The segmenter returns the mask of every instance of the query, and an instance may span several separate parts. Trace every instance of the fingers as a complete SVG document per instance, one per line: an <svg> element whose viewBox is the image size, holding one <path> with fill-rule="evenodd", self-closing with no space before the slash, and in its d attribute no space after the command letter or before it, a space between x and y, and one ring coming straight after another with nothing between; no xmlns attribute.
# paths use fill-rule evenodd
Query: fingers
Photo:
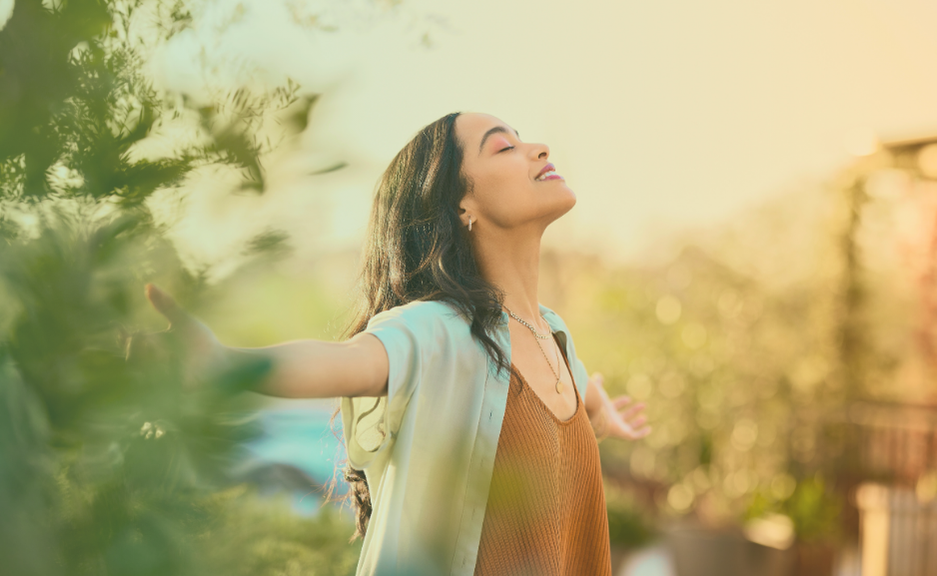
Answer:
<svg viewBox="0 0 937 576"><path fill-rule="evenodd" d="M171 325L181 322L185 318L186 314L178 305L173 298L153 284L148 282L145 287L145 295L155 309L168 319Z"/></svg>
<svg viewBox="0 0 937 576"><path fill-rule="evenodd" d="M647 425L644 425L644 419L642 418L631 425L627 423L619 423L612 429L612 435L621 438L633 440L645 437L651 432L651 427Z"/></svg>
<svg viewBox="0 0 937 576"><path fill-rule="evenodd" d="M643 411L646 406L644 403L639 403L625 410L619 412L624 420L629 420L642 411Z"/></svg>
<svg viewBox="0 0 937 576"><path fill-rule="evenodd" d="M621 396L617 397L613 400L613 404L616 409L620 409L626 406L632 402L631 396L624 395L626 396Z"/></svg>
<svg viewBox="0 0 937 576"><path fill-rule="evenodd" d="M644 438L651 432L651 427L646 425L647 421L647 417L640 413L646 408L646 403L640 402L632 405L633 400L630 396L624 395L615 398L611 401L617 411L617 421L615 435L621 438L633 440Z"/></svg>
<svg viewBox="0 0 937 576"><path fill-rule="evenodd" d="M645 426L640 429L633 431L630 436L631 439L638 439L643 438L650 434L651 430L651 426Z"/></svg>
<svg viewBox="0 0 937 576"><path fill-rule="evenodd" d="M648 435L651 431L651 427L645 423L648 421L643 416L631 422L621 422L618 428L621 436L626 438L633 439L642 438Z"/></svg>
<svg viewBox="0 0 937 576"><path fill-rule="evenodd" d="M647 423L647 419L645 416L641 416L631 421L627 421L629 425L632 429L637 429L643 425Z"/></svg>
<svg viewBox="0 0 937 576"><path fill-rule="evenodd" d="M611 417L612 436L633 440L641 439L649 435L652 429L647 423L647 417L640 414L647 406L641 402L632 405L633 399L627 395L619 396L613 399L608 399L606 394L606 401L610 400L616 411ZM604 378L601 373L596 372L591 375L590 380L601 388L604 382Z"/></svg>
<svg viewBox="0 0 937 576"><path fill-rule="evenodd" d="M650 432L650 427L646 426L647 418L643 415L635 417L630 415L622 418L620 422L622 431L624 436L630 438L642 437L646 435Z"/></svg>

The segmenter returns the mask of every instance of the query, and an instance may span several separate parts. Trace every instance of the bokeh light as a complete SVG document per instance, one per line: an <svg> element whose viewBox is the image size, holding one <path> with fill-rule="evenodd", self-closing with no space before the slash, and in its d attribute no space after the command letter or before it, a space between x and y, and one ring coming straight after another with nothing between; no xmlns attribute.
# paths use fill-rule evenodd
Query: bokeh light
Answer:
<svg viewBox="0 0 937 576"><path fill-rule="evenodd" d="M490 112L551 149L550 157L578 195L576 208L546 231L542 252L540 301L563 314L588 370L603 372L608 393L643 401L655 432L642 441L600 443L615 575L645 574L936 574L937 528L930 519L937 502L937 79L937 4L909 0L765 4L728 0L675 3L229 0L0 0L0 513L0 557L9 574L353 574L360 549L348 509L325 502L335 464L343 459L340 430L330 427L335 400L276 400L245 392L270 366L249 364L215 375L215 387L192 394L185 388L181 350L159 348L148 335L166 327L142 297L145 282L160 283L229 345L264 346L296 338L342 339L352 312L357 263L376 179L417 128L453 110Z"/></svg>

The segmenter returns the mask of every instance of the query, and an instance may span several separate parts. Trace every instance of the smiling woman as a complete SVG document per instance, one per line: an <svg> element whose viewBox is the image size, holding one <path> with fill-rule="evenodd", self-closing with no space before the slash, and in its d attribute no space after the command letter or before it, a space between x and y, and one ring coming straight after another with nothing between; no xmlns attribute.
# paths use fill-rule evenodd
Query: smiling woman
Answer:
<svg viewBox="0 0 937 576"><path fill-rule="evenodd" d="M365 537L356 574L538 574L611 575L608 529L596 435L633 439L647 435L641 404L632 405L629 398L608 399L599 374L589 378L562 318L538 301L540 241L547 226L575 206L576 196L550 162L546 144L522 142L517 132L492 115L450 114L425 127L393 159L379 183L370 221L361 277L362 303L345 343L305 340L252 350L221 346L204 326L180 310L168 296L152 287L148 295L201 357L225 362L260 355L271 360L273 369L256 391L286 397L341 397L341 414L349 464L345 472L358 513L358 534Z"/></svg>
<svg viewBox="0 0 937 576"><path fill-rule="evenodd" d="M479 139L478 152L464 155L462 170L472 183L471 192L464 197L459 207L478 220L485 230L502 237L508 235L539 239L546 226L570 210L575 205L576 197L548 160L550 149L544 144L522 142L517 132L509 128L496 118L485 114L463 114L458 118L457 129L466 139ZM485 233L481 239L473 237L475 246L490 245L490 234ZM521 233L519 226L530 230ZM474 151L476 147L472 146L467 149ZM538 229L541 234L532 234Z"/></svg>

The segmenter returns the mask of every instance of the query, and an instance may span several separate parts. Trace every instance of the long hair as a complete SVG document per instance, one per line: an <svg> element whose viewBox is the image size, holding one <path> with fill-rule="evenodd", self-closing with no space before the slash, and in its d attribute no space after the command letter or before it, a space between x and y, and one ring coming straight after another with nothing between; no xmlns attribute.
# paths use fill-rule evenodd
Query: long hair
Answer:
<svg viewBox="0 0 937 576"><path fill-rule="evenodd" d="M453 305L470 323L471 332L499 368L510 369L503 351L491 336L501 319L503 295L497 288L482 278L477 267L466 230L459 217L459 202L471 189L471 183L462 172L463 149L455 133L455 121L460 113L451 113L424 127L393 159L378 183L368 227L359 282L361 301L345 337L351 337L363 331L372 317L380 312L414 301L445 301ZM351 487L348 496L356 509L356 531L351 540L365 535L371 512L370 492L364 473L347 463L342 474Z"/></svg>

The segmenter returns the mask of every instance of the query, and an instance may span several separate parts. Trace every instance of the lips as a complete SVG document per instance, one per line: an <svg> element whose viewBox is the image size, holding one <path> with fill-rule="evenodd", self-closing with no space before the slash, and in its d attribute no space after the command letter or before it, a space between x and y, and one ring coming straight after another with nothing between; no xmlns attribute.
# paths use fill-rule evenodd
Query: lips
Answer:
<svg viewBox="0 0 937 576"><path fill-rule="evenodd" d="M547 165L543 167L534 180L538 181L542 181L556 179L563 179L560 175L556 174L554 165L552 163L548 163Z"/></svg>

